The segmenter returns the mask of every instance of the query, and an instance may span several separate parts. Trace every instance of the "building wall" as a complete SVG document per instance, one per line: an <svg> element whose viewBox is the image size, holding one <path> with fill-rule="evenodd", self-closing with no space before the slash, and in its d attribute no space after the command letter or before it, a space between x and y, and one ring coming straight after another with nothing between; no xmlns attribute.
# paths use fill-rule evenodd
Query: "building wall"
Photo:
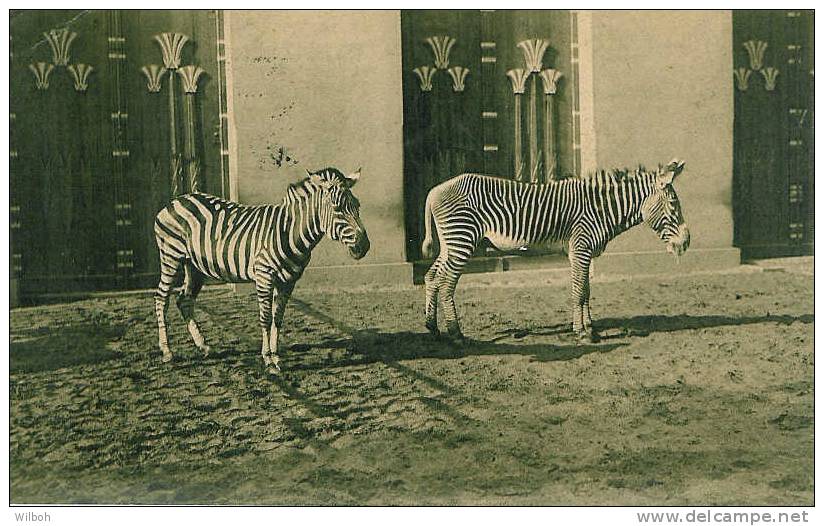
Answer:
<svg viewBox="0 0 824 526"><path fill-rule="evenodd" d="M362 216L372 240L372 252L360 262L352 261L342 247L326 240L316 249L307 279L336 283L345 275L348 284L369 284L377 280L409 284L412 275L404 253L401 32L399 12L228 11L226 17L227 75L233 197L248 203L279 201L288 183L301 179L305 170L333 165L347 171L363 166L363 178L355 190L362 203ZM691 249L682 260L683 270L735 265L739 262L738 250L732 247L732 122L733 118L731 12L580 11L581 66L582 131L583 160L598 167L655 166L677 156L687 161L687 168L676 184L692 235ZM596 268L642 272L669 265L661 241L643 226L617 238L608 250Z"/></svg>
<svg viewBox="0 0 824 526"><path fill-rule="evenodd" d="M696 12L692 11L597 11L591 13L592 57L592 95L596 165L602 168L632 166L642 163L650 167L677 157L686 161L686 170L675 183L691 233L691 250L684 259L705 258L710 252L717 252L729 262L735 262L738 252L732 248L732 173L733 143L732 17L729 11ZM634 252L662 252L662 243L649 228L640 227L622 235L610 245L607 254Z"/></svg>
<svg viewBox="0 0 824 526"><path fill-rule="evenodd" d="M398 264L411 281L411 271L404 265L402 111L400 32L400 13L396 11L367 12L259 11L229 11L226 15L227 80L229 92L229 114L233 197L245 203L279 202L288 184L304 177L305 170L333 166L347 172L362 167L362 178L353 191L362 203L361 215L372 242L371 252L362 260L354 262L340 244L325 239L314 251L310 269L344 267L354 281L367 278L361 267Z"/></svg>

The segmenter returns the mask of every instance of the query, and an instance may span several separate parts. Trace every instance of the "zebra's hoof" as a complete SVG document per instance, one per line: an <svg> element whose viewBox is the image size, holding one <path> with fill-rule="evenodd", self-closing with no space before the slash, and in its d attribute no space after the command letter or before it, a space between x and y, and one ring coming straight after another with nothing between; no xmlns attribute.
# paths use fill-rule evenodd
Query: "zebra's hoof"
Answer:
<svg viewBox="0 0 824 526"><path fill-rule="evenodd" d="M586 344L590 344L597 343L601 340L598 334L593 331L589 330L590 331L585 330L577 333L577 338L579 343Z"/></svg>
<svg viewBox="0 0 824 526"><path fill-rule="evenodd" d="M426 321L425 325L427 329L432 336L436 338L440 336L440 330L438 329L437 322L435 321Z"/></svg>
<svg viewBox="0 0 824 526"><path fill-rule="evenodd" d="M205 344L201 346L200 345L199 349L202 353L204 358L205 358L209 357L211 350L210 346Z"/></svg>
<svg viewBox="0 0 824 526"><path fill-rule="evenodd" d="M275 375L280 373L281 369L279 365L279 357L275 355L271 355L265 359L266 363L266 367L267 373L271 375Z"/></svg>
<svg viewBox="0 0 824 526"><path fill-rule="evenodd" d="M448 336L449 340L456 346L462 346L466 345L468 341L465 337L460 330L448 330Z"/></svg>
<svg viewBox="0 0 824 526"><path fill-rule="evenodd" d="M168 363L172 361L173 359L173 354L171 353L166 353L164 352L161 358L161 362L164 363Z"/></svg>

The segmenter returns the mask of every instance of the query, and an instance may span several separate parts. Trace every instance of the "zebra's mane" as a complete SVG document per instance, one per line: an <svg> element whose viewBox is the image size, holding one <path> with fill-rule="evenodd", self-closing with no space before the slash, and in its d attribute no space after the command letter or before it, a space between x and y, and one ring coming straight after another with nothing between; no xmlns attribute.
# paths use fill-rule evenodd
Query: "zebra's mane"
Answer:
<svg viewBox="0 0 824 526"><path fill-rule="evenodd" d="M284 198L284 203L292 203L300 199L309 195L310 191L308 184L310 181L308 176L302 179L302 180L295 182L289 184L286 195Z"/></svg>
<svg viewBox="0 0 824 526"><path fill-rule="evenodd" d="M619 184L625 181L642 178L648 176L651 172L647 170L645 166L639 164L637 168L631 169L626 167L622 168L614 168L610 170L600 170L592 171L581 177L581 179L594 185L605 186Z"/></svg>
<svg viewBox="0 0 824 526"><path fill-rule="evenodd" d="M293 202L310 194L312 184L308 175L301 180L289 184L284 202ZM333 167L327 167L311 173L323 175L325 179L331 182L334 178L341 182L344 178L343 174L337 169Z"/></svg>

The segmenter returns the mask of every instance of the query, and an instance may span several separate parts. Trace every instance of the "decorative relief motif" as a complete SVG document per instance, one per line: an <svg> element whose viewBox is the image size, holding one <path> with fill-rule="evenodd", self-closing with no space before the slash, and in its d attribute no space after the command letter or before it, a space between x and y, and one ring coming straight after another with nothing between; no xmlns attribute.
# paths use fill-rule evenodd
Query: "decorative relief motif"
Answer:
<svg viewBox="0 0 824 526"><path fill-rule="evenodd" d="M180 181L182 177L182 157L175 152L173 152L170 162L171 186L171 190L172 196L176 196L180 194Z"/></svg>
<svg viewBox="0 0 824 526"><path fill-rule="evenodd" d="M515 97L515 104L514 111L515 115L514 124L514 172L516 180L522 180L524 169L521 159L522 154L521 99L525 91L526 80L527 80L530 72L521 68L513 69L507 71L507 76L509 77Z"/></svg>
<svg viewBox="0 0 824 526"><path fill-rule="evenodd" d="M544 140L543 149L543 154L545 162L545 171L547 180L553 180L557 178L558 165L557 158L555 119L554 99L558 88L558 83L563 76L560 71L553 69L545 69L538 74L542 80L544 95L544 131L543 136Z"/></svg>
<svg viewBox="0 0 824 526"><path fill-rule="evenodd" d="M200 77L205 71L201 67L193 65L187 65L177 70L177 73L181 76L184 90L187 94L193 94L197 92L197 84Z"/></svg>
<svg viewBox="0 0 824 526"><path fill-rule="evenodd" d="M199 187L199 181L201 169L200 165L200 161L197 157L192 159L190 159L187 165L187 172L189 184L188 192L198 192L200 188Z"/></svg>
<svg viewBox="0 0 824 526"><path fill-rule="evenodd" d="M168 79L169 107L170 175L172 197L177 196L186 186L182 184L184 161L178 149L176 99L174 81L175 77L174 73L180 66L183 48L189 40L189 36L179 33L164 32L154 36L155 41L160 45L164 66L163 70L153 65L146 66L142 69L148 80L147 87L150 93L159 91L161 89L157 86L165 73L169 71ZM195 93L199 74L188 65L184 72L178 72L181 76L187 93ZM187 122L187 134L191 129L191 123ZM194 91L187 91L194 85ZM187 107L192 105L191 100ZM195 170L199 172L199 166Z"/></svg>
<svg viewBox="0 0 824 526"><path fill-rule="evenodd" d="M507 70L506 74L510 79L513 91L516 95L525 93L526 82L529 76L530 72L521 68Z"/></svg>
<svg viewBox="0 0 824 526"><path fill-rule="evenodd" d="M167 71L166 67L155 64L150 64L141 68L141 70L147 78L147 88L150 93L158 93L161 89L161 82L163 77Z"/></svg>
<svg viewBox="0 0 824 526"><path fill-rule="evenodd" d="M198 85L198 80L204 71L201 67L194 65L187 65L177 70L177 73L181 76L183 88L186 95L186 120L184 150L186 161L186 172L188 176L188 192L195 192L199 191L199 182L201 166L196 149L196 114L194 102L194 97L197 91Z"/></svg>
<svg viewBox="0 0 824 526"><path fill-rule="evenodd" d="M767 67L760 71L765 80L765 89L768 91L774 91L776 86L776 82L779 72L776 68L772 67Z"/></svg>
<svg viewBox="0 0 824 526"><path fill-rule="evenodd" d="M557 84L564 75L559 71L554 69L545 69L539 74L543 82L544 95L553 95L557 93Z"/></svg>
<svg viewBox="0 0 824 526"><path fill-rule="evenodd" d="M789 203L799 203L803 202L803 185L798 183L791 183L788 188L789 194Z"/></svg>
<svg viewBox="0 0 824 526"><path fill-rule="evenodd" d="M802 60L802 56L801 52L802 50L802 46L795 44L788 44L786 47L788 56L787 63L790 64L801 64Z"/></svg>
<svg viewBox="0 0 824 526"><path fill-rule="evenodd" d="M529 72L539 73L542 68L542 59L549 45L547 40L537 38L521 41L517 45L523 52L526 66Z"/></svg>
<svg viewBox="0 0 824 526"><path fill-rule="evenodd" d="M525 67L511 69L505 72L510 81L515 99L515 107L514 170L516 179L540 182L542 170L548 180L554 178L557 167L554 122L554 97L558 89L558 83L564 74L552 68L543 69L543 61L549 46L549 39L533 38L518 42L516 46L523 54ZM521 125L521 98L529 90L528 108L528 125L527 134L529 157L529 174L527 179L525 167L521 161L522 153L523 132ZM544 96L543 103L543 147L539 150L538 77L541 78ZM527 91L527 82L532 75L532 80Z"/></svg>
<svg viewBox="0 0 824 526"><path fill-rule="evenodd" d="M743 67L739 67L734 70L734 75L736 82L737 89L741 91L746 91L748 88L748 82L752 72L752 70Z"/></svg>
<svg viewBox="0 0 824 526"><path fill-rule="evenodd" d="M58 66L65 66L68 64L70 55L70 48L73 41L77 36L77 33L71 32L67 29L63 28L58 30L54 29L43 33L51 48L53 57L54 64Z"/></svg>
<svg viewBox="0 0 824 526"><path fill-rule="evenodd" d="M756 40L749 40L743 44L749 56L750 64L750 68L753 70L760 70L763 66L763 62L765 51L768 46L767 42Z"/></svg>
<svg viewBox="0 0 824 526"><path fill-rule="evenodd" d="M88 77L94 68L89 65L80 63L82 64L73 64L68 66L67 69L74 81L74 89L78 92L86 92L88 87Z"/></svg>
<svg viewBox="0 0 824 526"><path fill-rule="evenodd" d="M433 85L433 77L437 69L429 66L422 66L414 69L413 71L418 77L420 83L420 87L421 91L426 92L431 92Z"/></svg>
<svg viewBox="0 0 824 526"><path fill-rule="evenodd" d="M159 34L154 37L159 44L162 52L164 65L167 69L173 70L179 68L183 48L189 39L186 35L178 33L171 33L167 32Z"/></svg>
<svg viewBox="0 0 824 526"><path fill-rule="evenodd" d="M453 92L463 92L465 88L465 80L470 71L468 68L464 68L460 66L454 66L446 71L450 76L453 82Z"/></svg>
<svg viewBox="0 0 824 526"><path fill-rule="evenodd" d="M426 42L431 46L435 60L435 67L438 69L447 69L449 64L449 53L456 40L448 36L433 36L426 39Z"/></svg>
<svg viewBox="0 0 824 526"><path fill-rule="evenodd" d="M35 64L29 64L29 68L35 77L35 85L37 90L43 91L48 89L49 85L49 77L55 66L51 64L43 62L39 62Z"/></svg>
<svg viewBox="0 0 824 526"><path fill-rule="evenodd" d="M469 69L461 66L454 66L449 69L449 54L456 41L453 37L445 36L434 36L426 38L425 41L431 48L434 59L434 66L427 65L418 67L412 70L419 79L420 88L422 92L432 92L434 75L439 69L447 72L452 80L452 84L453 92L457 93L465 91L465 86L466 78L469 73Z"/></svg>

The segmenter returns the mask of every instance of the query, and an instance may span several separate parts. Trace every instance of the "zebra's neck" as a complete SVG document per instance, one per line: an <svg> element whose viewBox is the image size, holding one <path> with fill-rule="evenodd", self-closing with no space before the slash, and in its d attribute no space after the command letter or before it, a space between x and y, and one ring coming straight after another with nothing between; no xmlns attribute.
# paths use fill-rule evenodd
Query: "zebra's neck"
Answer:
<svg viewBox="0 0 824 526"><path fill-rule="evenodd" d="M280 206L282 211L280 228L282 236L288 233L287 238L290 246L299 253L308 253L320 242L325 234L325 227L326 223L320 193L315 189L303 187L296 189L290 188L286 197Z"/></svg>
<svg viewBox="0 0 824 526"><path fill-rule="evenodd" d="M642 222L642 209L644 201L652 193L654 184L654 175L641 170L620 178L602 172L582 181L584 189L586 200L590 205L590 212L597 223L602 226L603 233L606 241L635 226Z"/></svg>

